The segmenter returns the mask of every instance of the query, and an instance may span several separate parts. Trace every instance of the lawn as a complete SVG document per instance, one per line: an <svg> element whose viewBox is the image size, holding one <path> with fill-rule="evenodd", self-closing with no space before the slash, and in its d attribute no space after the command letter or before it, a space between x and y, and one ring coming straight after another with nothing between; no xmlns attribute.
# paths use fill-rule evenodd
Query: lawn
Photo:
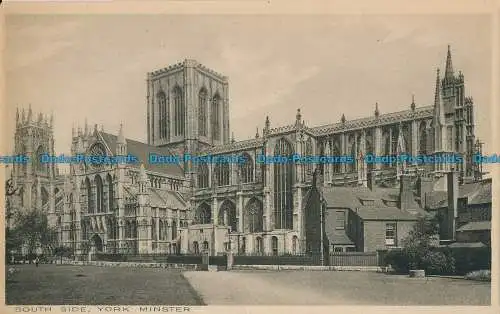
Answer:
<svg viewBox="0 0 500 314"><path fill-rule="evenodd" d="M112 267L108 268L88 266L52 265L41 265L37 268L33 265L15 265L18 271L6 281L6 305L13 305L60 305L64 304L71 305L138 305L142 304L149 305L203 305L203 302L179 270L170 270L158 268L125 268Z"/></svg>

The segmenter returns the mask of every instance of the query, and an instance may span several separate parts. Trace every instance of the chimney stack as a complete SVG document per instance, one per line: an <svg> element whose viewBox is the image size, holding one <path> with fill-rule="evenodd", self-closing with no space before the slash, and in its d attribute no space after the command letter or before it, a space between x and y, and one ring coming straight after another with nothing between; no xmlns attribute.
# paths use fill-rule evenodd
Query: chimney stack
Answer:
<svg viewBox="0 0 500 314"><path fill-rule="evenodd" d="M375 173L373 171L369 171L367 174L367 186L372 192L375 189L376 185L375 177Z"/></svg>
<svg viewBox="0 0 500 314"><path fill-rule="evenodd" d="M447 173L447 182L448 206L446 216L446 229L447 240L451 240L451 241L455 240L456 230L456 219L458 216L458 192L459 194L458 185L458 172L452 171Z"/></svg>
<svg viewBox="0 0 500 314"><path fill-rule="evenodd" d="M427 205L426 200L426 194L432 192L433 186L433 179L429 177L420 176L417 183L417 193L420 198L420 203L422 208L426 208Z"/></svg>
<svg viewBox="0 0 500 314"><path fill-rule="evenodd" d="M399 206L401 210L406 210L410 209L411 205L413 204L413 200L414 196L413 193L412 180L411 176L406 174L402 174L400 177L400 185L399 202Z"/></svg>

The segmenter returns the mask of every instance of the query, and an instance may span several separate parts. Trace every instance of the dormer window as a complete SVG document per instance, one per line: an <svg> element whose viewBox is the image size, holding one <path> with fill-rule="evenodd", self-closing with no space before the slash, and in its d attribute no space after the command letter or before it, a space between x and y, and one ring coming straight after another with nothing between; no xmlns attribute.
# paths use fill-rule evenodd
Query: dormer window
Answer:
<svg viewBox="0 0 500 314"><path fill-rule="evenodd" d="M373 199L360 199L361 202L363 206L374 206L375 204L375 200Z"/></svg>

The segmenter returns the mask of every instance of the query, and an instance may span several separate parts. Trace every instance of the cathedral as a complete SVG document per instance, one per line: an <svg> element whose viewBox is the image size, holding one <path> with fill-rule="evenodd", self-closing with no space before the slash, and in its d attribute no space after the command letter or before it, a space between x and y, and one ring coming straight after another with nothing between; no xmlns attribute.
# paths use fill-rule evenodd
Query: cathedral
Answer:
<svg viewBox="0 0 500 314"><path fill-rule="evenodd" d="M58 228L59 244L72 248L77 255L92 249L96 252L130 254L198 254L208 252L213 255L229 251L239 254L289 254L306 252L305 196L320 175L320 184L330 188L367 186L368 177L378 186L395 187L401 175L411 173L439 178L451 170L457 171L462 182L478 180L480 171L472 159L478 145L474 133L474 110L473 99L464 95L464 75L453 68L450 46L443 75L438 69L436 75L434 104L418 106L414 101L401 111L383 114L376 103L373 113L362 119L348 120L343 114L338 122L319 126L306 126L299 108L289 125L273 126L270 118L266 116L264 128L251 139L236 142L231 136L229 115L228 78L193 60L188 60L147 74L147 144L126 138L126 128L122 126L114 135L106 132L96 126L72 129L71 153L98 156L136 156L139 162L127 164L72 163L68 174L60 174L57 165L39 162L41 154L55 155L53 119L41 115L34 117L31 108L17 112L14 153L31 156L32 163L13 165L11 177L18 190L9 201L13 209L38 209L48 214L50 223ZM463 156L456 163L438 162L428 164L399 160L383 164L367 163L365 156L397 156L402 154L434 156L438 160L448 155ZM265 163L259 159L263 156L352 156L350 163ZM239 156L243 162L209 163L185 161L181 158L180 163L151 163L150 156Z"/></svg>

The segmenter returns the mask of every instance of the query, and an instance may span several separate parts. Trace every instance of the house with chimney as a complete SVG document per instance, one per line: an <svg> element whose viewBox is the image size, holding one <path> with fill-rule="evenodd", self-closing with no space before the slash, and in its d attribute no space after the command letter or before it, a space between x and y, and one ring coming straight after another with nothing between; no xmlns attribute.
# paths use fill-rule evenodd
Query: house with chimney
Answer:
<svg viewBox="0 0 500 314"><path fill-rule="evenodd" d="M423 202L422 207L428 212L439 216L440 223L440 234L441 244L456 247L472 247L491 246L492 191L492 178L474 182L467 183L460 185L458 181L458 177L456 173L448 173L445 177L441 178L441 182L436 183L433 190L429 190L429 186L423 186L422 191ZM446 189L440 188L446 186Z"/></svg>
<svg viewBox="0 0 500 314"><path fill-rule="evenodd" d="M419 216L426 214L415 199L413 188L414 184L411 175L401 175L399 188L386 188L377 186L371 173L367 175L367 186L349 187L313 187L306 197L306 244L313 252L320 250L322 241L326 252L373 252L379 250L384 250L401 246L401 242L412 229ZM321 240L321 229L325 237Z"/></svg>
<svg viewBox="0 0 500 314"><path fill-rule="evenodd" d="M381 187L375 183L375 177L368 172L366 186L348 187L338 187L314 185L305 197L305 206L306 244L308 252L320 252L322 244L324 253L341 252L371 252L402 247L402 240L407 236L419 218L425 216L438 217L440 230L440 244L455 247L474 247L491 245L491 179L471 183L459 184L458 172L449 172L439 178L402 174L399 178L399 188Z"/></svg>

